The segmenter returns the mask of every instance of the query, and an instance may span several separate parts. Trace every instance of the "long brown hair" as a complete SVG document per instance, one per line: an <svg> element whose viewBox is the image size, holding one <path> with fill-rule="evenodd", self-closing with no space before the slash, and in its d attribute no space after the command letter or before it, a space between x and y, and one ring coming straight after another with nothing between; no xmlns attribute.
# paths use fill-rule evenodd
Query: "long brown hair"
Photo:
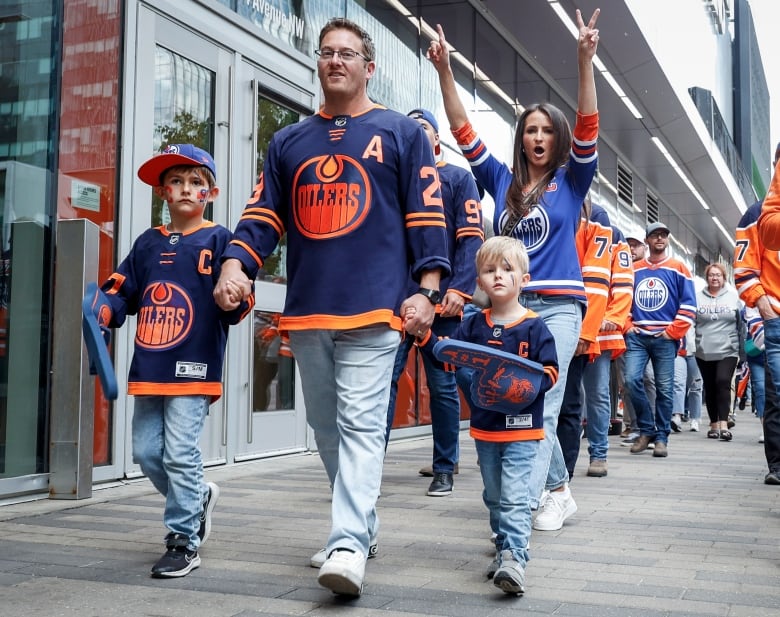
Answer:
<svg viewBox="0 0 780 617"><path fill-rule="evenodd" d="M567 119L559 109L550 103L539 103L527 107L518 120L514 144L513 178L506 195L506 209L511 214L519 214L521 218L527 215L533 205L541 202L547 187L556 170L567 163L571 149L572 137L571 128ZM551 121L555 138L553 155L551 160L550 167L543 177L528 193L524 193L524 189L529 183L528 161L523 146L523 137L528 116L537 111L545 114Z"/></svg>

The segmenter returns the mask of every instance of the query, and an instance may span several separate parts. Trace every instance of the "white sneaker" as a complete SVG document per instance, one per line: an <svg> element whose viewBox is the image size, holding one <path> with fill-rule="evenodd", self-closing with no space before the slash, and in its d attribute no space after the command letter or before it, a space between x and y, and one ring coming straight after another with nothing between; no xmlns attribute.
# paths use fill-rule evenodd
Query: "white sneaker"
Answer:
<svg viewBox="0 0 780 617"><path fill-rule="evenodd" d="M544 505L543 509L535 519L533 523L533 529L543 531L553 531L561 529L565 521L577 511L577 506L571 494L570 488L563 491L551 491Z"/></svg>
<svg viewBox="0 0 780 617"><path fill-rule="evenodd" d="M321 568L327 559L327 553L326 548L322 548L310 558L310 566L314 568ZM369 548L369 552L367 558L370 559L376 557L378 553L378 544L374 539Z"/></svg>
<svg viewBox="0 0 780 617"><path fill-rule="evenodd" d="M540 498L539 503L537 510L537 511L541 511L544 507L545 504L549 498L550 494L550 491L545 489L542 494Z"/></svg>
<svg viewBox="0 0 780 617"><path fill-rule="evenodd" d="M699 420L693 419L690 424L690 431L694 432L698 432L699 430Z"/></svg>
<svg viewBox="0 0 780 617"><path fill-rule="evenodd" d="M682 420L680 414L673 414L671 418L671 427L674 432L681 432L682 428Z"/></svg>
<svg viewBox="0 0 780 617"><path fill-rule="evenodd" d="M366 558L363 554L344 549L335 549L321 567L318 577L319 584L337 594L356 597L361 595L363 587L363 582L365 571Z"/></svg>
<svg viewBox="0 0 780 617"><path fill-rule="evenodd" d="M758 443L764 443L764 435L763 430L760 434L758 439Z"/></svg>

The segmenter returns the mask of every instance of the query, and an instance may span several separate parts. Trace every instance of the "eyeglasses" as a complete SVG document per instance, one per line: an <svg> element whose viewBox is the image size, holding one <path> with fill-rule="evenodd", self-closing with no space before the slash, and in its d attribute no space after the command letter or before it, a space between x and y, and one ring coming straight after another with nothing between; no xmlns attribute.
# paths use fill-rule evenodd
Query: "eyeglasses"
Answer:
<svg viewBox="0 0 780 617"><path fill-rule="evenodd" d="M667 238L669 234L669 232L663 231L657 231L652 233L647 237L650 238Z"/></svg>
<svg viewBox="0 0 780 617"><path fill-rule="evenodd" d="M359 57L369 62L369 58L358 52L350 49L335 50L331 49L318 49L313 52L324 61L331 61L336 55L344 62L350 62Z"/></svg>

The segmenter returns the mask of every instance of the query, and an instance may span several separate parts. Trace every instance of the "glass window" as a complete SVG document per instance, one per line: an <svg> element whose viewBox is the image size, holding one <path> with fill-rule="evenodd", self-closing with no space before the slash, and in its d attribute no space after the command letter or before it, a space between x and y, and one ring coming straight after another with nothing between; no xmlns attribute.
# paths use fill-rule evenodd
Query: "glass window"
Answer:
<svg viewBox="0 0 780 617"><path fill-rule="evenodd" d="M191 143L213 154L214 101L215 75L212 71L158 45L155 55L154 152L158 152L164 145L182 143ZM152 226L164 225L170 221L166 204L153 194L152 219ZM210 220L212 216L212 207L210 203L204 214L205 218Z"/></svg>
<svg viewBox="0 0 780 617"><path fill-rule="evenodd" d="M281 313L276 312L254 311L253 387L252 392L252 408L255 412L294 409L294 361L280 335L278 325Z"/></svg>
<svg viewBox="0 0 780 617"><path fill-rule="evenodd" d="M296 112L280 105L264 96L262 93L257 93L256 142L257 146L254 185L258 182L263 169L270 140L274 133L285 126L298 122L300 115ZM274 253L265 260L263 268L257 274L257 279L278 283L286 283L286 265L285 261L286 249L286 234L281 239Z"/></svg>

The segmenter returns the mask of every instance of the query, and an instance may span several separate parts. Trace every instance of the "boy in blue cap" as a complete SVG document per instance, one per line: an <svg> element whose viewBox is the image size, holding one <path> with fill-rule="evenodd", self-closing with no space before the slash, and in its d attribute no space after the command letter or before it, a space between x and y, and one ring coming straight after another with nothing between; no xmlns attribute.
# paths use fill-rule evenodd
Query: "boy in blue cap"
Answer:
<svg viewBox="0 0 780 617"><path fill-rule="evenodd" d="M163 522L168 531L165 539L166 551L150 571L153 578L183 577L201 564L198 549L209 536L212 512L220 492L215 482L205 482L199 440L209 406L222 395L222 367L229 325L237 323L255 305L251 290L245 295L236 287L235 294L246 299L234 310L226 312L218 308L211 294L220 273L220 258L232 235L228 229L204 219L205 206L219 195L214 161L209 153L191 144L170 145L138 168L139 179L153 187L156 195L167 202L171 223L146 230L134 243L128 256L101 287L111 306L110 327L121 327L127 315L137 315L135 349L128 377L128 394L135 396L132 426L133 459L166 500Z"/></svg>

